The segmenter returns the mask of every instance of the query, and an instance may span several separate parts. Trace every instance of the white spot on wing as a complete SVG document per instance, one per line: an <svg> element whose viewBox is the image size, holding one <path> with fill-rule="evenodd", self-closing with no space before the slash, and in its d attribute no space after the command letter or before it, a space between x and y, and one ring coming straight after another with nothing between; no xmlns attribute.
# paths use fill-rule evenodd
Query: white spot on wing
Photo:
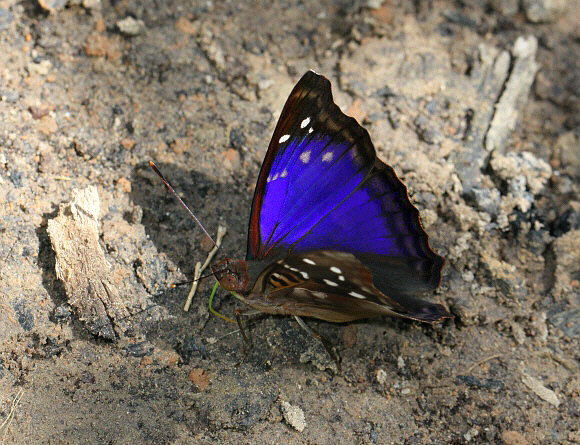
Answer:
<svg viewBox="0 0 580 445"><path fill-rule="evenodd" d="M338 279L340 280L338 281L345 281L345 277L343 275L339 275Z"/></svg>
<svg viewBox="0 0 580 445"><path fill-rule="evenodd" d="M311 151L309 150L302 152L299 159L305 164L309 162L310 160Z"/></svg>
<svg viewBox="0 0 580 445"><path fill-rule="evenodd" d="M300 271L300 273L304 279L308 280L309 279L309 275L308 273L304 271Z"/></svg>
<svg viewBox="0 0 580 445"><path fill-rule="evenodd" d="M308 131L309 134L313 132L313 128L311 126Z"/></svg>
<svg viewBox="0 0 580 445"><path fill-rule="evenodd" d="M280 143L286 142L286 141L290 139L290 136L291 135L287 134L280 137L279 142Z"/></svg>
<svg viewBox="0 0 580 445"><path fill-rule="evenodd" d="M323 280L327 285L335 287L339 285L337 283L330 280L324 279Z"/></svg>
<svg viewBox="0 0 580 445"><path fill-rule="evenodd" d="M281 178L285 178L286 177L288 173L286 169L284 169L282 173L280 175Z"/></svg>
<svg viewBox="0 0 580 445"><path fill-rule="evenodd" d="M333 157L333 152L327 152L323 154L322 159L323 162L328 162L332 161Z"/></svg>
<svg viewBox="0 0 580 445"><path fill-rule="evenodd" d="M341 269L335 266L333 266L329 269L333 272L337 274L341 274L342 273Z"/></svg>
<svg viewBox="0 0 580 445"><path fill-rule="evenodd" d="M317 264L316 263L308 258L303 258L303 262L307 264L313 265Z"/></svg>
<svg viewBox="0 0 580 445"><path fill-rule="evenodd" d="M300 126L301 128L305 128L310 122L310 117L305 118L303 121L302 121Z"/></svg>
<svg viewBox="0 0 580 445"><path fill-rule="evenodd" d="M348 293L350 294L349 295L356 298L361 299L365 299L367 298L363 295L353 291L352 291Z"/></svg>

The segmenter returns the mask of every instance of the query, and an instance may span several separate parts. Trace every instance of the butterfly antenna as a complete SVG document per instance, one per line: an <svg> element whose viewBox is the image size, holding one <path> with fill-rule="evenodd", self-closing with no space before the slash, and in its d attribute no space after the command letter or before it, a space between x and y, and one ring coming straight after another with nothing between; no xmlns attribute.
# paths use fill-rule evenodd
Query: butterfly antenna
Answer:
<svg viewBox="0 0 580 445"><path fill-rule="evenodd" d="M205 275L200 276L199 278L182 282L177 283L173 283L171 284L171 288L176 288L180 286L187 285L194 283L196 281L200 281L204 279L206 279L215 275L214 271Z"/></svg>
<svg viewBox="0 0 580 445"><path fill-rule="evenodd" d="M171 185L162 174L153 161L149 161L150 166L161 179L165 185L172 193L178 200L181 204L188 212L205 234L211 241L214 245L216 249L219 249L219 245L215 242L208 232L198 219L181 198L174 189Z"/></svg>

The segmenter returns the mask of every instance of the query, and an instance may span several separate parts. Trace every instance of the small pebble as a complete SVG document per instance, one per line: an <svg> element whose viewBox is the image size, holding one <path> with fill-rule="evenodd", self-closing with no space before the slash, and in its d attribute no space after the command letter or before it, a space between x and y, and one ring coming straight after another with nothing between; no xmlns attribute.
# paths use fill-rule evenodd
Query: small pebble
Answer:
<svg viewBox="0 0 580 445"><path fill-rule="evenodd" d="M14 91L9 91L5 92L2 92L0 95L1 100L10 103L16 102L20 98L20 94L18 92Z"/></svg>
<svg viewBox="0 0 580 445"><path fill-rule="evenodd" d="M397 361L397 366L399 370L404 369L406 364L404 358L402 356L398 356Z"/></svg>
<svg viewBox="0 0 580 445"><path fill-rule="evenodd" d="M99 8L101 4L101 0L82 0L82 4L84 8L89 9L94 9Z"/></svg>
<svg viewBox="0 0 580 445"><path fill-rule="evenodd" d="M142 33L145 29L145 25L143 21L134 19L133 17L127 17L123 19L116 22L118 29L124 34L128 36L136 36Z"/></svg>
<svg viewBox="0 0 580 445"><path fill-rule="evenodd" d="M384 386L387 383L388 377L387 373L384 370L380 369L379 369L376 374L376 377L379 384Z"/></svg>
<svg viewBox="0 0 580 445"><path fill-rule="evenodd" d="M38 4L41 8L53 13L62 9L64 9L67 3L67 0L38 0Z"/></svg>
<svg viewBox="0 0 580 445"><path fill-rule="evenodd" d="M287 402L281 400L281 407L284 418L288 424L301 433L305 429L306 425L304 413L301 408L294 406Z"/></svg>
<svg viewBox="0 0 580 445"><path fill-rule="evenodd" d="M198 389L203 390L208 389L210 381L210 376L208 372L202 369L193 369L190 373L188 377L190 381L194 383Z"/></svg>
<svg viewBox="0 0 580 445"><path fill-rule="evenodd" d="M539 397L549 403L556 407L560 406L560 402L557 396L554 392L543 385L541 381L533 377L523 373L522 382L530 389Z"/></svg>
<svg viewBox="0 0 580 445"><path fill-rule="evenodd" d="M504 431L502 434L502 440L505 445L529 445L529 443L525 438L524 436L519 433L515 431Z"/></svg>
<svg viewBox="0 0 580 445"><path fill-rule="evenodd" d="M11 24L14 20L14 16L8 9L4 8L0 8L0 31L4 30L9 28Z"/></svg>
<svg viewBox="0 0 580 445"><path fill-rule="evenodd" d="M554 21L563 14L566 8L567 0L523 0L522 5L528 20L533 23L546 23Z"/></svg>

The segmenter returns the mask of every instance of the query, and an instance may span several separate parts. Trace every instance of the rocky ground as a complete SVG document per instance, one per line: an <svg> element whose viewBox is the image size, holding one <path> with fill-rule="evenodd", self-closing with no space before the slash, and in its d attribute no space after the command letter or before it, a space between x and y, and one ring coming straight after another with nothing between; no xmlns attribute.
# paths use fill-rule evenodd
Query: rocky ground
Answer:
<svg viewBox="0 0 580 445"><path fill-rule="evenodd" d="M580 1L558 0L435 2L374 1L204 2L134 0L0 0L0 440L5 444L211 444L580 444ZM243 343L236 326L211 315L206 308L212 280L203 281L189 313L182 311L188 289L169 285L192 277L195 261L203 261L212 246L147 165L154 159L211 233L225 225L224 253L243 259L252 192L275 122L295 81L311 67L331 79L336 102L369 130L380 157L395 168L419 209L435 250L447 259L441 287L431 298L445 305L456 317L433 326L388 317L341 325L312 321L309 325L331 340L343 358L343 374L339 374L322 347L288 317L252 318L250 332L256 346L241 365ZM228 316L242 304L221 291L214 306Z"/></svg>

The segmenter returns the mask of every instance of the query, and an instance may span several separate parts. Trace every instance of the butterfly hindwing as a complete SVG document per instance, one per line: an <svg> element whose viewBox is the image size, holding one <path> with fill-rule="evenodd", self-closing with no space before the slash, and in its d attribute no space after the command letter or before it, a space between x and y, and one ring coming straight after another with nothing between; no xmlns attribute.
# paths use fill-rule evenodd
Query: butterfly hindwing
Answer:
<svg viewBox="0 0 580 445"><path fill-rule="evenodd" d="M314 317L335 322L341 322L381 315L391 315L408 317L424 321L434 321L447 314L442 306L407 297L396 299L391 298L377 289L373 282L373 275L363 263L350 253L325 250L319 250L290 255L276 262L264 271L248 298L254 306L266 312Z"/></svg>

